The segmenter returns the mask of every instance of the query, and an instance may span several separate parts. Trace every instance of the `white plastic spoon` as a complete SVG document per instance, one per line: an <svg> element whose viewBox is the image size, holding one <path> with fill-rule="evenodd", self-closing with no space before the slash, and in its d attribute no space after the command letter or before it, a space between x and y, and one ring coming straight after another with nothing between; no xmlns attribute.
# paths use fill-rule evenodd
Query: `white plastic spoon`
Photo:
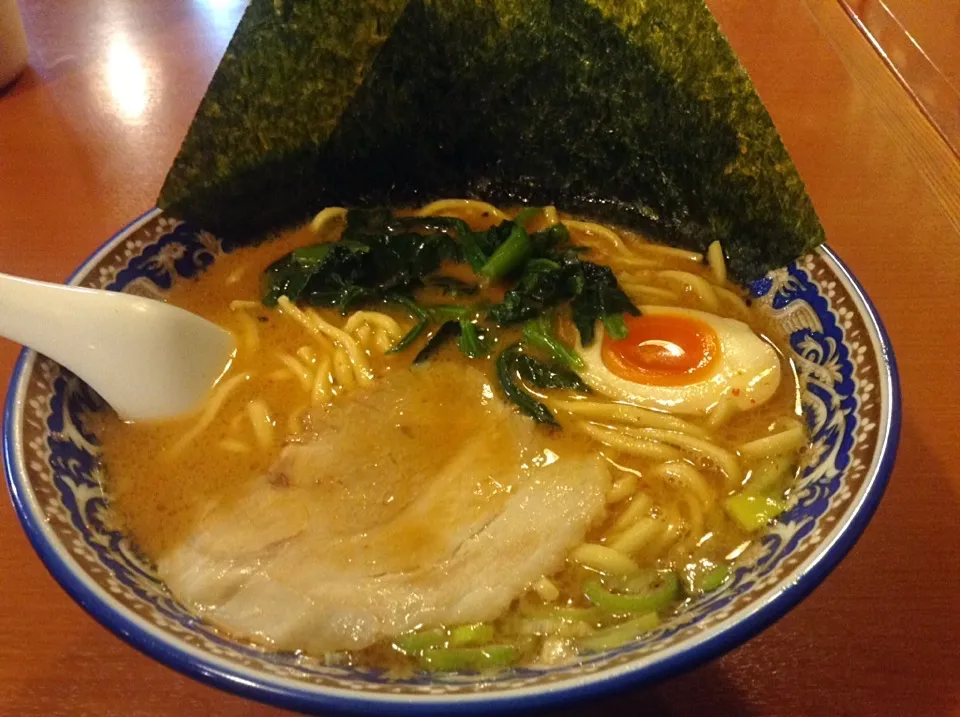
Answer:
<svg viewBox="0 0 960 717"><path fill-rule="evenodd" d="M126 294L45 283L0 274L0 335L25 345L67 367L100 394L125 421L169 418L197 409L231 361L237 346L230 332L196 315L163 302Z"/></svg>

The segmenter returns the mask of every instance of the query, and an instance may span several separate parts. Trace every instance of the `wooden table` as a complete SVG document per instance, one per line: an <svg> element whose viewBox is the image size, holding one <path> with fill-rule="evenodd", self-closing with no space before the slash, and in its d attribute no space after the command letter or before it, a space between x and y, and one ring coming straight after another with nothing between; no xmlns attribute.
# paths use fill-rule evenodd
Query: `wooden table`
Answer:
<svg viewBox="0 0 960 717"><path fill-rule="evenodd" d="M772 628L728 655L686 675L593 705L596 713L684 715L960 715L960 390L960 331L952 322L960 317L960 164L834 0L711 0L712 7L751 74L803 176L833 246L848 261L877 304L892 337L900 363L904 396L903 434L897 468L879 512L853 552L813 595ZM0 100L0 270L37 278L60 281L115 230L149 207L242 9L240 0L169 0L35 0L24 5L34 68ZM96 624L58 588L32 552L7 501L0 501L0 716L266 715L278 712L202 686L142 656ZM960 38L960 12L937 17L943 37ZM16 356L16 347L0 341L0 378L6 381ZM580 707L561 714L587 715L592 709Z"/></svg>

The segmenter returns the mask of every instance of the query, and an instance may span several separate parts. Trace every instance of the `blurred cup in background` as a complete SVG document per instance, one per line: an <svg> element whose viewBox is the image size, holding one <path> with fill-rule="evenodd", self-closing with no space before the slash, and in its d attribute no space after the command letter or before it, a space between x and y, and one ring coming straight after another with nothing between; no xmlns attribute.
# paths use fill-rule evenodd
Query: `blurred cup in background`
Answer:
<svg viewBox="0 0 960 717"><path fill-rule="evenodd" d="M26 34L23 26L17 0L0 0L0 89L4 88L15 80L27 65L28 53Z"/></svg>

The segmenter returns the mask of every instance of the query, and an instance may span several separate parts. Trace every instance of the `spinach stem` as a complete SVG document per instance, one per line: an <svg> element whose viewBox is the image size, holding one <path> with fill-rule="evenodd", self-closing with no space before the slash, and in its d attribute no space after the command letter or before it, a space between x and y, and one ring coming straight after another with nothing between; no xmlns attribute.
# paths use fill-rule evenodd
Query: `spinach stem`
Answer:
<svg viewBox="0 0 960 717"><path fill-rule="evenodd" d="M550 353L554 360L561 362L573 369L581 370L584 366L582 358L562 342L552 329L551 318L547 315L543 315L529 322L524 326L523 333L524 340L528 343Z"/></svg>
<svg viewBox="0 0 960 717"><path fill-rule="evenodd" d="M504 277L523 266L531 256L533 247L528 234L521 226L515 224L507 238L494 252L487 262L479 269L479 274L491 280L496 280Z"/></svg>

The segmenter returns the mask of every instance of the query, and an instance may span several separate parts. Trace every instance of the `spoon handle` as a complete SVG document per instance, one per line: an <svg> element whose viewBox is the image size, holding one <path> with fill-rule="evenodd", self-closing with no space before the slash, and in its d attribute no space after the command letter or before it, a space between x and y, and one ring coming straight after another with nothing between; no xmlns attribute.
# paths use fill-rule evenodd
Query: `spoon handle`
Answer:
<svg viewBox="0 0 960 717"><path fill-rule="evenodd" d="M30 347L70 368L71 359L77 359L92 348L89 344L97 342L97 337L89 333L91 326L90 313L105 308L99 292L47 283L0 274L0 336ZM80 349L80 356L74 350Z"/></svg>
<svg viewBox="0 0 960 717"><path fill-rule="evenodd" d="M134 420L176 416L194 409L205 396L229 363L235 350L235 341L229 332L198 316L163 302L122 293L51 284L0 274L0 335L36 350L70 370L94 389L125 419Z"/></svg>

